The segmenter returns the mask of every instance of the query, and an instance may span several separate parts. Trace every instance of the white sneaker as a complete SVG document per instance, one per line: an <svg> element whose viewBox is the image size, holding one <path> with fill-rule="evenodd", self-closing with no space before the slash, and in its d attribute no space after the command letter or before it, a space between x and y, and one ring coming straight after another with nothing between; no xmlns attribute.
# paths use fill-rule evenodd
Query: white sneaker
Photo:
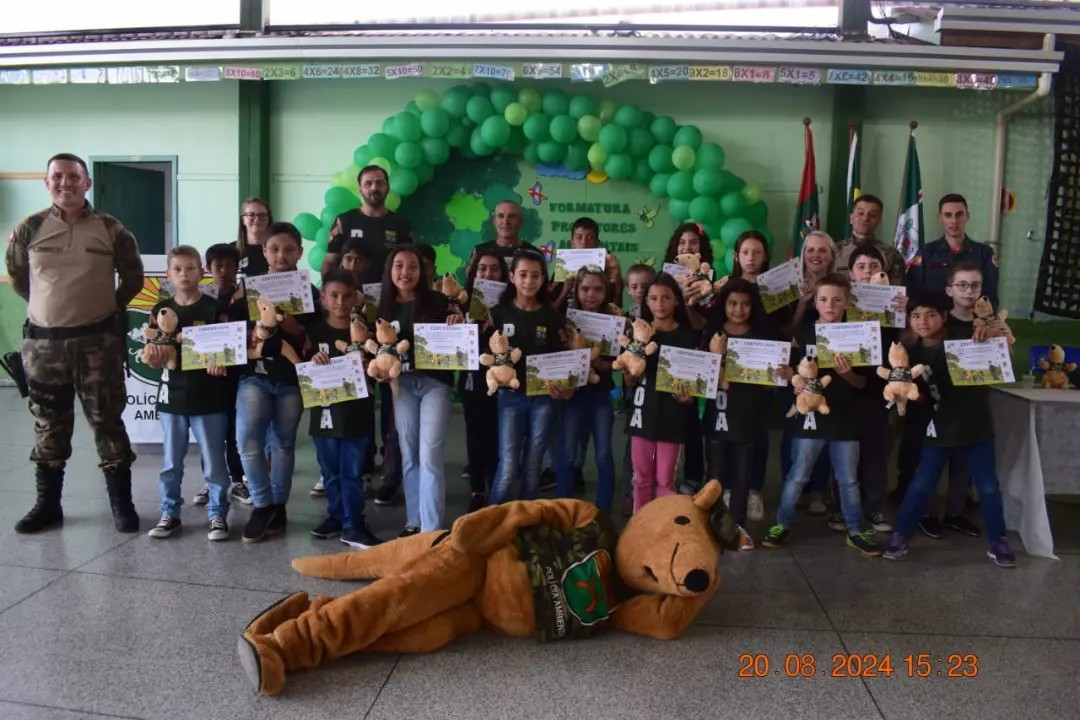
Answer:
<svg viewBox="0 0 1080 720"><path fill-rule="evenodd" d="M163 514L157 525L148 532L149 537L161 539L167 538L179 531L181 527L181 523L179 518Z"/></svg>
<svg viewBox="0 0 1080 720"><path fill-rule="evenodd" d="M192 501L194 505L199 506L208 504L209 500L209 488L205 484L202 489L195 495Z"/></svg>
<svg viewBox="0 0 1080 720"><path fill-rule="evenodd" d="M887 521L882 513L873 513L870 517L870 523L874 531L884 533L893 532L893 526Z"/></svg>
<svg viewBox="0 0 1080 720"><path fill-rule="evenodd" d="M747 504L747 518L752 521L760 521L764 520L764 506L763 499L760 493L756 491L750 491Z"/></svg>
<svg viewBox="0 0 1080 720"><path fill-rule="evenodd" d="M229 535L229 529L226 520L220 517L215 517L209 522L208 539L212 541L223 541L228 539Z"/></svg>
<svg viewBox="0 0 1080 720"><path fill-rule="evenodd" d="M313 497L325 497L325 491L324 480L322 476L320 476L316 484L314 485L309 494Z"/></svg>

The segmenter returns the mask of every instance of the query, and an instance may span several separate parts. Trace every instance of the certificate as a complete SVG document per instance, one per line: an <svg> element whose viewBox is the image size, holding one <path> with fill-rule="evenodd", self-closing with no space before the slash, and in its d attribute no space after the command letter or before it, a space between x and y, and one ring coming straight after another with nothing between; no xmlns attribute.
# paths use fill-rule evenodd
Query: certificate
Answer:
<svg viewBox="0 0 1080 720"><path fill-rule="evenodd" d="M567 325L575 328L584 336L587 346L598 348L601 356L613 356L621 351L618 340L625 327L626 321L624 317L569 308L566 315Z"/></svg>
<svg viewBox="0 0 1080 720"><path fill-rule="evenodd" d="M585 386L589 372L591 350L587 349L580 349L551 353L530 355L525 358L526 366L526 396L548 395L549 391L547 386L549 382L567 389Z"/></svg>
<svg viewBox="0 0 1080 720"><path fill-rule="evenodd" d="M728 353L724 356L725 379L729 382L773 386L788 386L788 380L780 374L779 370L790 364L791 342L738 338L728 338Z"/></svg>
<svg viewBox="0 0 1080 720"><path fill-rule="evenodd" d="M761 299L766 313L771 313L796 301L801 295L802 274L801 263L797 258L786 262L761 274L756 278Z"/></svg>
<svg viewBox="0 0 1080 720"><path fill-rule="evenodd" d="M228 366L243 365L247 363L247 324L243 322L229 322L185 327L182 332L181 349L181 370L201 370L214 366Z"/></svg>
<svg viewBox="0 0 1080 720"><path fill-rule="evenodd" d="M583 249L576 249L569 248L556 250L553 265L555 282L564 282L571 276L575 275L577 271L586 266L594 266L603 271L605 267L606 257L606 252L605 248Z"/></svg>
<svg viewBox="0 0 1080 720"><path fill-rule="evenodd" d="M499 299L506 287L507 283L484 279L475 278L469 304L469 317L478 322L484 322L487 318L489 309L498 303Z"/></svg>
<svg viewBox="0 0 1080 720"><path fill-rule="evenodd" d="M978 342L971 340L945 340L946 361L950 378L954 386L972 386L1002 384L1015 382L1014 374L1007 339L1003 337L995 337L983 342Z"/></svg>
<svg viewBox="0 0 1080 720"><path fill-rule="evenodd" d="M714 399L716 396L722 357L714 353L669 346L660 346L656 388L659 392L676 393L680 389L684 389L693 397Z"/></svg>
<svg viewBox="0 0 1080 720"><path fill-rule="evenodd" d="M257 302L261 297L270 301L283 312L293 315L315 312L308 269L245 278L245 289L250 318L259 318Z"/></svg>
<svg viewBox="0 0 1080 720"><path fill-rule="evenodd" d="M882 365L882 357L880 324L876 321L815 324L816 341L818 354L817 361L819 368L835 368L835 355L843 355L853 367Z"/></svg>
<svg viewBox="0 0 1080 720"><path fill-rule="evenodd" d="M350 353L343 356L331 358L328 364L323 365L312 362L299 363L295 367L301 392L303 408L322 407L334 404L368 397L367 380L359 353Z"/></svg>
<svg viewBox="0 0 1080 720"><path fill-rule="evenodd" d="M363 312L366 322L373 327L377 316L377 311L381 296L381 283L368 283L361 285L361 290L363 297Z"/></svg>
<svg viewBox="0 0 1080 720"><path fill-rule="evenodd" d="M420 370L479 370L479 326L475 324L461 323L451 325L444 323L416 323L414 327L414 367Z"/></svg>
<svg viewBox="0 0 1080 720"><path fill-rule="evenodd" d="M877 320L882 327L895 328L906 328L906 311L896 311L893 307L896 297L905 298L906 305L906 287L900 286L852 283L852 302L847 312L847 320L855 322Z"/></svg>

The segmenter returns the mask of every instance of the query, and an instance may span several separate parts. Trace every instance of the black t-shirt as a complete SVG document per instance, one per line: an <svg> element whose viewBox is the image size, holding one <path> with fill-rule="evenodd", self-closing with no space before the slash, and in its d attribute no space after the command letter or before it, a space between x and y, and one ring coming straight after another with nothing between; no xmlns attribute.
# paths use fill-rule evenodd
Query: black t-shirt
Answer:
<svg viewBox="0 0 1080 720"><path fill-rule="evenodd" d="M184 372L179 347L177 347L178 361L177 370L171 371L166 368L162 373L162 380L158 393L157 410L171 414L191 416L211 414L227 411L230 400L225 377L211 377L204 368ZM194 304L178 305L173 297L154 306L152 316L162 307L170 308L178 315L180 328L218 323L222 314L218 301L202 294Z"/></svg>
<svg viewBox="0 0 1080 720"><path fill-rule="evenodd" d="M328 406L311 408L309 424L309 434L314 437L341 438L353 438L374 437L374 402L372 397L373 389L369 384L369 394L367 398L332 404ZM309 355L322 351L327 352L331 358L343 356L336 346L336 341L341 340L348 344L350 340L350 328L337 329L331 326L321 317L308 328L308 335L311 345Z"/></svg>
<svg viewBox="0 0 1080 720"><path fill-rule="evenodd" d="M945 325L947 329L948 339L971 339L974 334L974 320L968 321L959 319L950 312L947 316Z"/></svg>
<svg viewBox="0 0 1080 720"><path fill-rule="evenodd" d="M493 306L490 311L492 323L488 337L497 329L509 338L510 347L521 349L522 357L516 367L520 388L515 392L526 393L526 358L531 355L562 351L566 349L564 326L561 316L549 306L543 306L537 310L528 311L518 308L512 301ZM489 351L486 338L482 349Z"/></svg>
<svg viewBox="0 0 1080 720"><path fill-rule="evenodd" d="M786 421L791 437L845 441L858 439L858 424L856 398L859 393L853 386L837 374L834 368L819 369L818 380L831 375L832 381L823 393L831 412L827 415L812 411L805 416L797 413ZM813 325L808 326L804 323L796 332L790 360L791 366L797 369L799 362L806 356L817 358L816 332ZM859 367L854 372L865 376L873 369ZM791 398L793 404L796 398L793 392Z"/></svg>
<svg viewBox="0 0 1080 720"><path fill-rule="evenodd" d="M409 347L402 362L402 373L408 373L415 372L427 375L447 385L453 385L454 375L453 371L417 370L415 366L415 337L414 333L415 313L415 302L411 301L403 303L395 303L392 307L392 315L389 320L397 325L398 340L409 340ZM428 294L429 310L429 318L418 321L424 323L442 323L451 313L448 297L437 292L432 292Z"/></svg>
<svg viewBox="0 0 1080 720"><path fill-rule="evenodd" d="M265 275L269 269L268 263L265 257L262 245L253 245L249 244L245 246L243 258L241 260L238 267L238 271L247 276L258 276Z"/></svg>
<svg viewBox="0 0 1080 720"><path fill-rule="evenodd" d="M765 386L734 382L729 384L729 390L718 389L715 400L706 400L702 428L707 438L736 443L750 443L756 441L766 429L772 402L773 389ZM727 334L729 338L772 339L768 334L752 331L742 335ZM704 332L704 337L707 342L716 330Z"/></svg>
<svg viewBox="0 0 1080 720"><path fill-rule="evenodd" d="M655 388L659 358L659 351L647 357L646 370L635 387L629 389L631 396L631 409L627 425L627 434L656 442L684 443L694 422L697 411L696 401L685 405L676 401L674 393L658 392ZM689 349L698 349L699 334L691 328L681 325L670 331L657 331L651 340L659 346L670 346Z"/></svg>
<svg viewBox="0 0 1080 720"><path fill-rule="evenodd" d="M994 437L993 421L989 401L989 388L984 386L962 387L954 386L949 378L944 341L927 347L920 338L910 352L911 364L923 364L926 369L919 380L921 392L926 393L932 409L931 422L927 429L926 443L943 447L960 447L992 441ZM963 327L946 329L946 340L960 340L971 339Z"/></svg>
<svg viewBox="0 0 1080 720"><path fill-rule="evenodd" d="M405 218L393 212L388 212L382 216L374 217L366 215L358 208L341 214L337 218L331 231L327 252L331 254L341 255L347 242L351 240L358 242L363 249L368 263L361 279L361 283L376 283L381 281L387 256L394 245L411 243L411 226Z"/></svg>

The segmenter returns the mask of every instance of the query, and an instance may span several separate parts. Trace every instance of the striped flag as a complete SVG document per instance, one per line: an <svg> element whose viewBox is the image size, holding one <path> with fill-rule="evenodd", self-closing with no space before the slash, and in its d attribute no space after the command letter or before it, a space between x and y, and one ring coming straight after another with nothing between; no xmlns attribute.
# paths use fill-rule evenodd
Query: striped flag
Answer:
<svg viewBox="0 0 1080 720"><path fill-rule="evenodd" d="M804 168L798 196L798 202L793 230L793 239L791 257L796 257L801 255L803 241L807 234L820 228L819 219L819 207L815 168L815 159L813 147L813 138L808 117L804 120L805 132L805 151Z"/></svg>
<svg viewBox="0 0 1080 720"><path fill-rule="evenodd" d="M859 134L854 122L850 125L849 142L849 150L847 167L846 198L846 212L843 238L851 238L852 228L850 218L855 202L861 195L861 144Z"/></svg>
<svg viewBox="0 0 1080 720"><path fill-rule="evenodd" d="M910 131L908 150L902 183L900 203L894 244L906 263L910 264L924 244L925 236L923 218L921 176L916 146L915 131L913 127Z"/></svg>

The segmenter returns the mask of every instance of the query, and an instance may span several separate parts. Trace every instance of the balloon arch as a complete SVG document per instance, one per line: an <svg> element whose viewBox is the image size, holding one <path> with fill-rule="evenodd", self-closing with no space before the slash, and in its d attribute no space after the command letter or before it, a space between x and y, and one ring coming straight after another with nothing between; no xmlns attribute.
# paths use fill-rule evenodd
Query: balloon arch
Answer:
<svg viewBox="0 0 1080 720"><path fill-rule="evenodd" d="M679 125L671 117L649 113L634 104L622 105L552 89L542 93L534 89L478 83L453 87L440 94L432 90L421 90L404 110L386 119L381 129L354 151L351 165L332 175L321 214L301 213L293 220L303 237L316 243L308 258L312 268L320 268L326 252L330 229L337 215L360 205L356 180L360 167L377 164L389 173L391 189L386 204L392 210L431 178L455 151L467 159L499 155L520 157L531 164L560 165L571 172L593 171L618 181L631 181L647 187L655 197L667 200L669 213L677 222L692 220L701 224L712 240L718 274L730 273L735 240L750 228L763 232L771 248L774 239L766 226L768 211L759 188L725 168L725 151L716 143L704 143L701 131L694 125Z"/></svg>

